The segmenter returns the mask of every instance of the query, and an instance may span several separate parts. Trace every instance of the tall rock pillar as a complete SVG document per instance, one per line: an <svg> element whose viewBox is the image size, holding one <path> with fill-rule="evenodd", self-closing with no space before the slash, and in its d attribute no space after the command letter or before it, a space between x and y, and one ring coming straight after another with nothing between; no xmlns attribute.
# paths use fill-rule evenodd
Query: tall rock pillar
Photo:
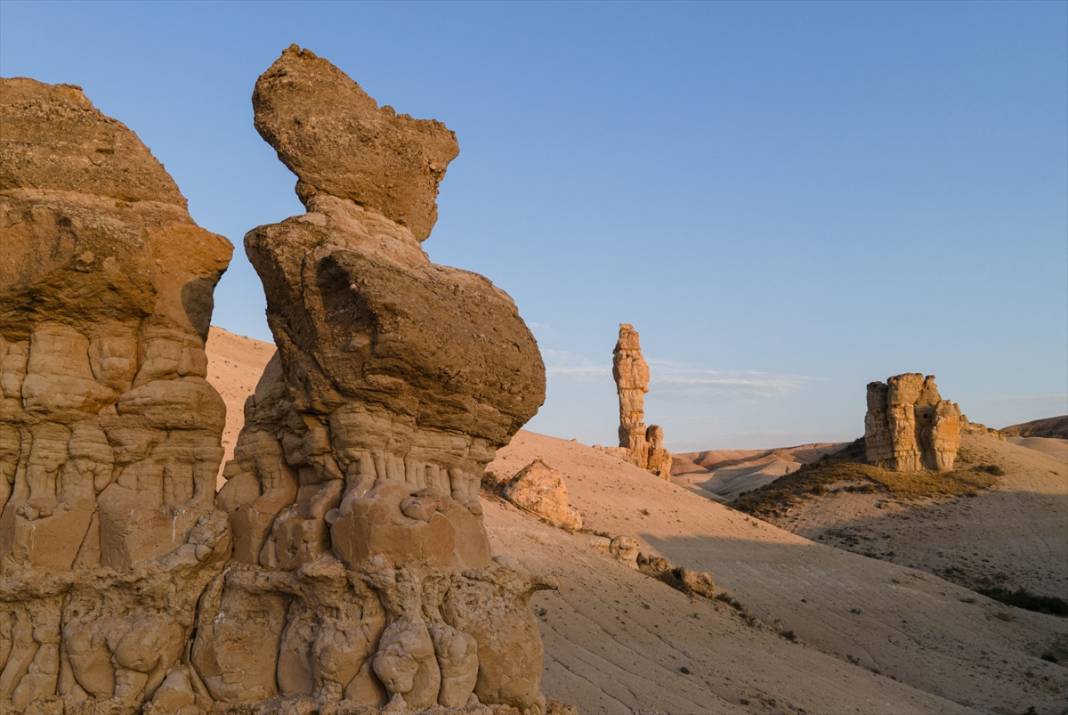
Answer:
<svg viewBox="0 0 1068 715"><path fill-rule="evenodd" d="M650 376L649 366L642 355L638 333L630 323L619 325L618 340L613 352L613 376L616 382L619 405L619 446L626 450L627 460L666 479L670 476L671 456L663 447L663 430L657 425L646 426L644 422L644 397L649 388Z"/></svg>
<svg viewBox="0 0 1068 715"><path fill-rule="evenodd" d="M230 516L234 537L234 562L206 593L191 660L214 700L238 706L275 698L321 708L390 708L390 712L420 711L431 707L504 706L539 714L546 704L540 690L542 643L528 600L544 584L504 557L491 556L478 491L485 466L544 400L544 367L537 345L510 298L481 275L431 263L421 246L435 224L437 187L459 149L454 134L438 121L418 120L380 105L339 69L309 51L291 46L258 78L253 97L256 128L298 178L296 189L307 213L249 231L244 245L266 291L268 321L279 351L244 408L247 416L217 502Z"/></svg>

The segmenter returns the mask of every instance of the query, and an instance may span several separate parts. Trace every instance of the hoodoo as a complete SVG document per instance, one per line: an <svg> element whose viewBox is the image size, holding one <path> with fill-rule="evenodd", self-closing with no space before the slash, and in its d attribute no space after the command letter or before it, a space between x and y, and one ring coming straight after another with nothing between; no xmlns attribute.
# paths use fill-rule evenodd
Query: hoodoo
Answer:
<svg viewBox="0 0 1068 715"><path fill-rule="evenodd" d="M619 446L625 450L628 461L665 479L670 478L672 458L664 447L663 429L658 425L651 425L647 428L644 422L644 397L649 388L650 376L649 366L642 355L638 333L631 324L620 324L618 340L613 352L613 376L616 383L619 402Z"/></svg>
<svg viewBox="0 0 1068 715"><path fill-rule="evenodd" d="M268 319L278 350L245 407L246 419L217 502L230 516L234 537L234 563L208 587L191 658L213 699L237 705L271 698L413 711L435 706L501 705L541 713L542 644L528 598L545 584L489 550L478 493L484 467L543 403L544 369L537 345L510 298L483 276L431 263L420 246L435 222L437 186L459 149L454 135L440 122L414 119L379 105L339 69L311 52L292 46L258 79L253 96L256 127L298 177L297 192L308 213L248 232L244 246L266 290Z"/></svg>
<svg viewBox="0 0 1068 715"><path fill-rule="evenodd" d="M175 183L130 130L98 112L77 88L17 78L0 83L0 432L0 712L376 712L411 712L442 706L454 711L543 713L541 639L528 599L548 584L490 550L478 497L483 468L544 400L544 368L536 343L509 297L480 275L431 263L419 245L435 223L437 186L459 147L447 127L382 108L339 69L308 51L291 46L258 80L253 98L256 127L295 173L307 214L249 231L244 244L266 290L269 323L279 348L245 407L245 422L220 493L214 492L226 408L204 377L213 288L231 257L229 242L196 226Z"/></svg>

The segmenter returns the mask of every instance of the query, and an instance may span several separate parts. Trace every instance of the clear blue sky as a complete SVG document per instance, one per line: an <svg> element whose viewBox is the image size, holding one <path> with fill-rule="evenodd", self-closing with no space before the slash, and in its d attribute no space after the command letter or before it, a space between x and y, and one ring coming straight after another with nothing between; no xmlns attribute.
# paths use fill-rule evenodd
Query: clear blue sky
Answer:
<svg viewBox="0 0 1068 715"><path fill-rule="evenodd" d="M907 370L936 373L944 396L956 400L970 417L996 426L1068 411L1068 8L1065 2L589 4L36 3L0 3L0 73L82 85L97 106L131 126L174 175L200 225L228 236L239 250L216 295L215 323L242 334L268 339L260 284L239 247L247 229L301 212L290 175L252 128L250 96L255 78L293 41L332 60L379 100L410 114L444 120L458 134L462 150L441 187L439 223L424 246L435 261L483 272L512 295L537 336L549 367L549 397L531 429L603 444L615 440L616 404L609 366L618 322L634 322L655 375L646 420L664 425L669 448L743 447L850 438L862 433L865 382Z"/></svg>

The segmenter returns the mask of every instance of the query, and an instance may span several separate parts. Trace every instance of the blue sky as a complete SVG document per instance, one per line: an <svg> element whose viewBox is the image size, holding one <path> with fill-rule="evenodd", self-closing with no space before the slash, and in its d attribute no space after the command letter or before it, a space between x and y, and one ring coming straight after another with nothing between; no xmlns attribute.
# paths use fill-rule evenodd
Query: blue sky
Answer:
<svg viewBox="0 0 1068 715"><path fill-rule="evenodd" d="M616 402L609 366L618 322L635 323L654 372L646 420L663 424L670 448L756 447L857 437L863 431L864 383L908 370L937 374L944 397L958 401L971 418L997 426L1068 411L1068 3L479 3L469 4L217 3L26 3L0 2L0 73L81 85L99 108L133 128L175 177L200 225L229 237L239 249L216 294L216 323L239 333L269 340L260 286L239 245L247 229L301 212L290 175L252 128L250 96L254 80L293 41L329 58L378 99L414 116L439 118L457 132L462 150L442 185L438 226L424 247L435 261L483 272L514 297L539 340L549 371L548 399L531 429L603 444L615 440Z"/></svg>

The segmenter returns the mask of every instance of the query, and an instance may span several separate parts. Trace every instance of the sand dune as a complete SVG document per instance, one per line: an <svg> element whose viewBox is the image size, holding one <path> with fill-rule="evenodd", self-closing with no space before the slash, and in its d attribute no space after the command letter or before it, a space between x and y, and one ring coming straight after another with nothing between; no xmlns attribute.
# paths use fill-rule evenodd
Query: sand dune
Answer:
<svg viewBox="0 0 1068 715"><path fill-rule="evenodd" d="M544 690L550 697L577 704L586 713L905 713L1022 712L1062 713L1068 669L1040 658L1044 653L1068 662L1068 620L1010 608L924 572L822 545L736 511L627 464L611 454L574 442L521 431L490 467L499 474L513 474L537 456L561 472L588 529L573 534L555 528L492 497L485 497L486 523L495 549L559 580L561 589L534 597L546 649ZM644 549L662 554L679 565L706 570L757 619L751 622L723 601L689 597L614 560L606 553L607 534L638 537ZM229 405L228 428L239 428L242 403L271 352L271 346L213 329L208 345L212 378ZM1009 445L1023 454L1041 453Z"/></svg>

